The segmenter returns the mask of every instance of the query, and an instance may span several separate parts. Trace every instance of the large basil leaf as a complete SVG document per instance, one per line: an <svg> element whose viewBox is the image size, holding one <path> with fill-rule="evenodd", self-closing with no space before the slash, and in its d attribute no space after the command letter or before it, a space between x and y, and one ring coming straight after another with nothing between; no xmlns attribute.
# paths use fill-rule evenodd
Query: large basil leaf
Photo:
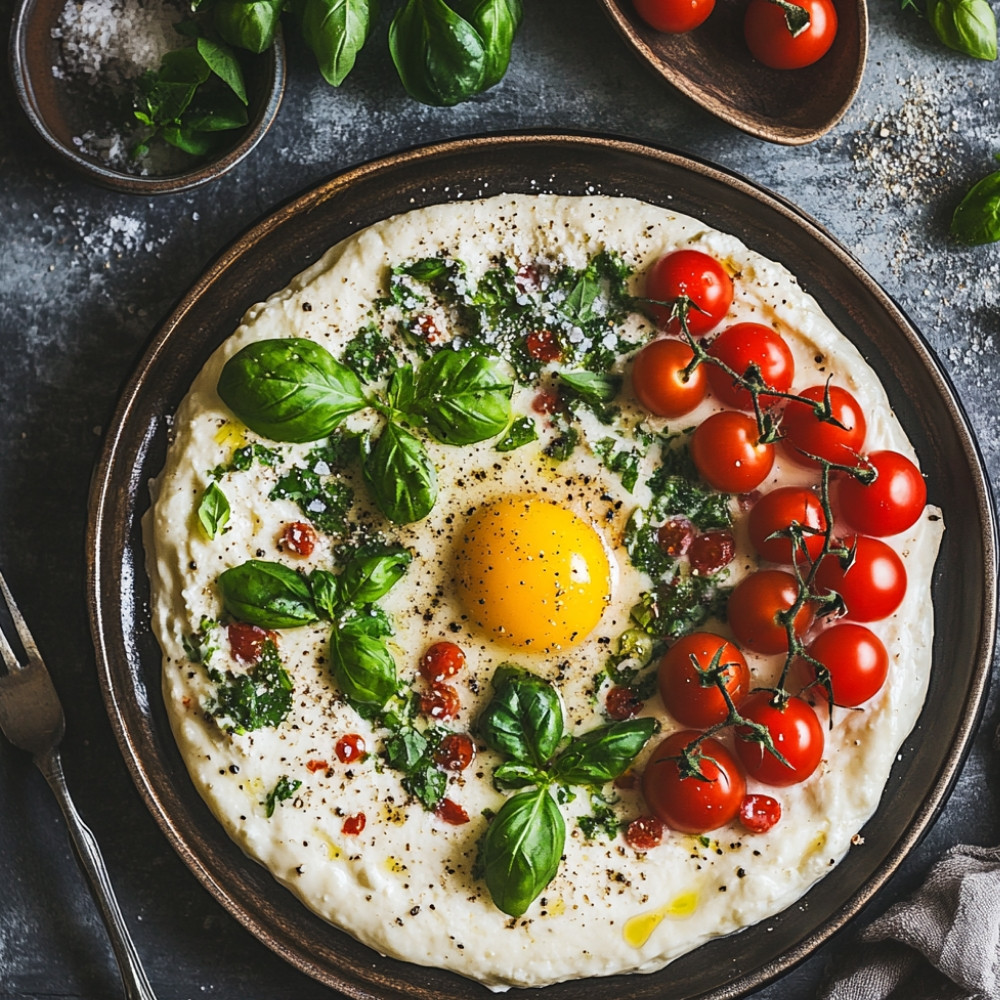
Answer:
<svg viewBox="0 0 1000 1000"><path fill-rule="evenodd" d="M197 49L213 73L226 83L230 89L243 105L247 105L248 101L242 69L238 59L232 49L227 45L200 36L196 43Z"/></svg>
<svg viewBox="0 0 1000 1000"><path fill-rule="evenodd" d="M356 555L347 563L339 577L338 592L340 603L356 606L372 603L386 594L404 574L412 559L412 554L406 549L393 549L366 555Z"/></svg>
<svg viewBox="0 0 1000 1000"><path fill-rule="evenodd" d="M514 385L512 376L503 360L479 354L468 348L458 350L443 349L422 364L417 373L414 404L415 412L423 417L431 434L443 443L458 445L470 444L494 437L506 430L511 418L510 401Z"/></svg>
<svg viewBox="0 0 1000 1000"><path fill-rule="evenodd" d="M226 362L219 379L218 391L221 398L245 424L257 433L276 441L302 442L319 440L329 435L345 417L367 405L360 380L349 368L339 362L322 346L304 338L285 338L259 341L248 345Z"/></svg>
<svg viewBox="0 0 1000 1000"><path fill-rule="evenodd" d="M484 43L486 59L484 78L480 89L485 90L500 82L508 68L515 33L522 20L523 12L521 0L453 0L452 7L476 29Z"/></svg>
<svg viewBox="0 0 1000 1000"><path fill-rule="evenodd" d="M571 785L600 786L619 777L629 766L656 730L658 724L651 717L617 722L593 730L574 738L554 762L552 773L556 780Z"/></svg>
<svg viewBox="0 0 1000 1000"><path fill-rule="evenodd" d="M217 581L226 611L238 620L267 629L296 627L315 623L319 617L307 581L296 571L279 563L256 560L252 560L222 572Z"/></svg>
<svg viewBox="0 0 1000 1000"><path fill-rule="evenodd" d="M954 237L964 243L972 245L980 245L1000 241L1000 170L982 179L969 190L954 212L951 224L951 232Z"/></svg>
<svg viewBox="0 0 1000 1000"><path fill-rule="evenodd" d="M213 8L214 25L222 38L231 45L257 53L263 52L273 44L279 26L283 5L282 0L255 0L251 3L244 0L220 0Z"/></svg>
<svg viewBox="0 0 1000 1000"><path fill-rule="evenodd" d="M329 642L332 672L336 681L344 695L355 708L366 709L380 709L395 693L398 686L395 662L385 642L380 639L351 628L349 624L332 630Z"/></svg>
<svg viewBox="0 0 1000 1000"><path fill-rule="evenodd" d="M495 693L479 717L478 727L483 739L490 748L517 761L543 767L554 753L562 737L564 729L562 706L558 694L552 685L527 671L518 668L500 666L493 680Z"/></svg>
<svg viewBox="0 0 1000 1000"><path fill-rule="evenodd" d="M415 99L427 105L450 106L467 99L481 90L485 79L487 59L484 43L476 29L441 0L406 0L393 17L389 30L390 52L404 88Z"/></svg>
<svg viewBox="0 0 1000 1000"><path fill-rule="evenodd" d="M369 451L366 445L363 461L364 477L380 510L394 523L403 524L414 522L426 517L434 506L438 490L436 472L422 443L412 434L391 421L386 426L375 445Z"/></svg>
<svg viewBox="0 0 1000 1000"><path fill-rule="evenodd" d="M927 7L927 17L938 38L947 46L971 57L986 60L995 60L997 56L997 25L995 16L987 0L929 0Z"/></svg>
<svg viewBox="0 0 1000 1000"><path fill-rule="evenodd" d="M514 795L506 801L488 827L484 837L480 856L486 884L495 905L502 911L514 917L520 917L551 881L557 872L565 844L565 823L556 803L546 788L542 787Z"/></svg>
<svg viewBox="0 0 1000 1000"><path fill-rule="evenodd" d="M316 57L323 77L333 86L339 86L353 68L357 55L365 43L372 27L371 0L304 0L301 13L301 25L303 36Z"/></svg>

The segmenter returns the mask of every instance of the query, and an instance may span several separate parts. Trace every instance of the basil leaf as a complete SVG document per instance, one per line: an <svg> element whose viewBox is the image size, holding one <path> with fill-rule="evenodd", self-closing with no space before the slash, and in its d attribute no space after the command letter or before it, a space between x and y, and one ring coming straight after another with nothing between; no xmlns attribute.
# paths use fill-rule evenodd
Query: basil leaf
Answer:
<svg viewBox="0 0 1000 1000"><path fill-rule="evenodd" d="M295 627L314 623L319 619L308 583L299 573L279 563L251 560L223 572L217 581L226 611L238 620L267 629Z"/></svg>
<svg viewBox="0 0 1000 1000"><path fill-rule="evenodd" d="M358 54L368 38L372 25L370 0L305 0L301 10L301 25L303 36L316 57L321 72L327 82L334 86L339 86L353 68Z"/></svg>
<svg viewBox="0 0 1000 1000"><path fill-rule="evenodd" d="M391 620L386 612L380 607L376 605L370 605L361 609L355 609L351 615L341 619L341 628L347 628L355 634L363 634L375 638L381 638L393 635L395 631Z"/></svg>
<svg viewBox="0 0 1000 1000"><path fill-rule="evenodd" d="M248 121L247 110L234 94L227 92L223 95L219 95L212 106L194 107L195 101L182 118L184 128L194 132L210 132L230 130L244 127Z"/></svg>
<svg viewBox="0 0 1000 1000"><path fill-rule="evenodd" d="M489 439L503 432L511 421L510 401L514 384L506 364L500 359L479 354L468 348L457 350L443 349L422 364L416 376L414 413L423 417L431 434L441 442L454 445L470 444Z"/></svg>
<svg viewBox="0 0 1000 1000"><path fill-rule="evenodd" d="M162 128L160 135L167 143L192 155L199 156L208 154L214 148L214 137L184 126L168 125Z"/></svg>
<svg viewBox="0 0 1000 1000"><path fill-rule="evenodd" d="M629 766L656 730L658 724L651 717L617 722L590 731L573 739L563 752L554 761L552 773L555 780L572 785L593 785L600 786L619 777Z"/></svg>
<svg viewBox="0 0 1000 1000"><path fill-rule="evenodd" d="M562 706L557 692L547 681L519 668L500 666L493 679L495 693L479 717L478 726L484 740L490 748L517 761L543 767L556 750L564 730Z"/></svg>
<svg viewBox="0 0 1000 1000"><path fill-rule="evenodd" d="M980 245L1000 241L1000 170L987 176L975 184L966 194L954 212L951 224L951 235L965 244Z"/></svg>
<svg viewBox="0 0 1000 1000"><path fill-rule="evenodd" d="M480 856L486 884L495 905L502 911L514 917L520 917L551 881L557 872L565 844L565 825L561 812L547 789L541 787L514 795L506 801L486 830Z"/></svg>
<svg viewBox="0 0 1000 1000"><path fill-rule="evenodd" d="M429 744L427 739L420 732L412 728L408 727L396 731L386 738L385 745L386 762L395 769L405 772L410 772L415 768L428 751Z"/></svg>
<svg viewBox="0 0 1000 1000"><path fill-rule="evenodd" d="M198 51L212 72L222 80L240 100L243 105L248 105L248 100L242 70L239 62L235 54L229 46L201 37L196 42Z"/></svg>
<svg viewBox="0 0 1000 1000"><path fill-rule="evenodd" d="M537 427L533 419L527 416L523 416L514 420L504 435L494 446L498 452L509 452L538 439Z"/></svg>
<svg viewBox="0 0 1000 1000"><path fill-rule="evenodd" d="M277 441L297 442L314 441L328 436L345 417L367 405L359 378L319 345L302 337L258 341L248 345L227 361L219 378L218 391L221 398L245 424L257 433Z"/></svg>
<svg viewBox="0 0 1000 1000"><path fill-rule="evenodd" d="M476 29L441 0L405 0L390 22L389 35L390 53L404 88L414 99L429 105L450 106L465 100L479 92L483 87L486 71L486 53L483 41Z"/></svg>
<svg viewBox="0 0 1000 1000"><path fill-rule="evenodd" d="M363 459L363 474L378 507L392 522L399 524L411 523L425 518L435 504L438 490L436 471L420 441L412 434L392 422L388 424L370 452L366 441Z"/></svg>
<svg viewBox="0 0 1000 1000"><path fill-rule="evenodd" d="M987 0L929 0L927 7L927 17L938 38L947 46L971 57L991 61L997 59L997 25L995 16Z"/></svg>
<svg viewBox="0 0 1000 1000"><path fill-rule="evenodd" d="M218 0L213 9L213 22L221 37L229 44L258 54L271 47L277 32L283 7L283 0L256 0L249 2L242 0Z"/></svg>
<svg viewBox="0 0 1000 1000"><path fill-rule="evenodd" d="M453 0L452 7L477 30L485 45L486 65L481 90L485 90L500 82L508 68L514 36L522 20L523 12L521 0Z"/></svg>
<svg viewBox="0 0 1000 1000"><path fill-rule="evenodd" d="M496 788L521 788L545 783L546 776L543 771L530 765L513 761L507 761L500 765L494 770L493 783Z"/></svg>
<svg viewBox="0 0 1000 1000"><path fill-rule="evenodd" d="M227 497L214 480L203 493L197 509L197 516L206 534L210 539L214 539L224 526L228 523L231 511Z"/></svg>
<svg viewBox="0 0 1000 1000"><path fill-rule="evenodd" d="M379 709L395 694L398 686L395 662L385 642L355 629L349 622L331 632L329 643L331 658L331 666L334 677L344 695L354 707Z"/></svg>
<svg viewBox="0 0 1000 1000"><path fill-rule="evenodd" d="M559 372L559 380L571 389L581 400L593 406L601 406L610 402L617 396L622 384L622 378L615 375L585 371L576 371L572 372Z"/></svg>
<svg viewBox="0 0 1000 1000"><path fill-rule="evenodd" d="M395 370L390 377L386 391L386 403L390 408L406 415L415 404L416 392L414 369L412 365L406 365Z"/></svg>
<svg viewBox="0 0 1000 1000"><path fill-rule="evenodd" d="M355 606L369 604L384 596L404 574L412 559L412 554L406 549L391 549L379 553L354 556L344 568L340 576L338 589L341 603Z"/></svg>
<svg viewBox="0 0 1000 1000"><path fill-rule="evenodd" d="M160 82L190 84L196 86L205 82L211 74L211 70L208 64L197 47L186 47L169 51L162 57L158 75Z"/></svg>

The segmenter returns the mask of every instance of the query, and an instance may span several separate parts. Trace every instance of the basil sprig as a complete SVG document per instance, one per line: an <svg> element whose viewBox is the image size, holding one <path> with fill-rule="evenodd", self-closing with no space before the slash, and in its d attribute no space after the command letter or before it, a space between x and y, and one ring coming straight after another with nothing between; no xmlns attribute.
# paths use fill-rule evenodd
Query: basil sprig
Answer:
<svg viewBox="0 0 1000 1000"><path fill-rule="evenodd" d="M645 718L612 723L568 740L564 746L564 718L558 693L547 681L514 665L499 666L493 680L494 694L476 723L485 743L506 759L493 773L496 787L522 789L507 800L490 823L480 843L479 867L495 906L513 917L521 916L555 876L565 845L565 823L552 792L553 786L570 798L569 786L583 786L595 791L624 772L656 730L656 720Z"/></svg>
<svg viewBox="0 0 1000 1000"><path fill-rule="evenodd" d="M985 0L928 0L927 17L939 40L949 47L971 57L991 61L997 59L997 22L990 4Z"/></svg>
<svg viewBox="0 0 1000 1000"><path fill-rule="evenodd" d="M398 690L396 665L385 639L393 629L386 612L375 604L400 580L413 558L409 550L379 546L358 549L347 561L338 575L320 568L307 575L275 562L252 560L222 572L217 581L225 610L238 620L269 629L299 627L326 620L332 623L329 647L332 673L347 701L362 714L371 714L381 709Z"/></svg>
<svg viewBox="0 0 1000 1000"><path fill-rule="evenodd" d="M389 28L389 45L392 58L405 89L416 100L429 105L450 106L465 100L493 86L503 77L509 62L514 35L521 21L522 9L520 0L451 0L450 5L443 0L404 0L402 7L395 14Z"/></svg>
<svg viewBox="0 0 1000 1000"><path fill-rule="evenodd" d="M955 210L951 224L951 233L954 238L969 245L979 245L1000 241L1000 171L996 171L977 182L966 194Z"/></svg>
<svg viewBox="0 0 1000 1000"><path fill-rule="evenodd" d="M295 442L314 441L329 436L348 415L370 407L385 417L385 427L361 439L362 474L379 509L394 523L412 523L428 515L437 499L437 473L422 441L409 428L419 428L446 445L468 445L502 434L510 424L514 381L504 360L468 348L439 350L418 367L403 365L394 371L388 383L384 400L367 397L359 376L317 343L299 337L258 341L242 349L224 365L217 387L220 397L250 429L273 440Z"/></svg>

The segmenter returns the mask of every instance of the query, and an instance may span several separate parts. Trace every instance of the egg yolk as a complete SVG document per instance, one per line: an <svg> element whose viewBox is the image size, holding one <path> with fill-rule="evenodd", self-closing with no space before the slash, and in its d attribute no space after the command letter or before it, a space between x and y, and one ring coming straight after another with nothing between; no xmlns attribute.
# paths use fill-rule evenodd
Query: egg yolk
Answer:
<svg viewBox="0 0 1000 1000"><path fill-rule="evenodd" d="M460 594L470 618L496 640L508 646L542 652L564 649L581 641L594 629L610 599L611 572L608 558L597 531L574 512L541 498L519 496L506 498L481 506L471 515L458 539L457 572Z"/></svg>

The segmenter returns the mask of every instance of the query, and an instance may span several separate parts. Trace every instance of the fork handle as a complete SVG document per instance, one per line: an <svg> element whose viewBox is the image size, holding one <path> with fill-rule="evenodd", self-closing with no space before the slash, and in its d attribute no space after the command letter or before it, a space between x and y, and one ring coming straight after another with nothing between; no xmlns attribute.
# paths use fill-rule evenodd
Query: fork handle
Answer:
<svg viewBox="0 0 1000 1000"><path fill-rule="evenodd" d="M157 1000L142 967L139 957L124 920L96 839L79 815L69 793L59 753L55 750L34 756L35 762L54 793L67 823L72 844L80 865L87 879L88 886L104 921L120 971L127 1000Z"/></svg>

